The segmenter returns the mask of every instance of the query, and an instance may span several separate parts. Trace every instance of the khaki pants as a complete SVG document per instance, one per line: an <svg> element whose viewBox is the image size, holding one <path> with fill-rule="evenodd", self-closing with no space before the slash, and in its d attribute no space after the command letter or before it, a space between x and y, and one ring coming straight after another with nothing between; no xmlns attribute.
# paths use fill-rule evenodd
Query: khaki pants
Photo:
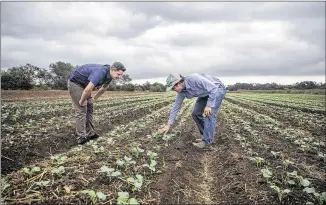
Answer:
<svg viewBox="0 0 326 205"><path fill-rule="evenodd" d="M76 131L77 137L86 137L91 136L95 134L94 130L93 121L93 101L91 96L88 97L87 102L87 106L83 107L79 105L79 101L81 98L84 89L78 85L68 80L68 85L67 83L68 88L72 101L73 107L75 110L76 127Z"/></svg>

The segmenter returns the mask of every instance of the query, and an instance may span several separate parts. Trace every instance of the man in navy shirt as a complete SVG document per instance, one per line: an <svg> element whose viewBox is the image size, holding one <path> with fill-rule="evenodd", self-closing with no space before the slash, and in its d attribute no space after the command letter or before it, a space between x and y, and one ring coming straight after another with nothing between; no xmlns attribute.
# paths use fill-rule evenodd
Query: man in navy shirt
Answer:
<svg viewBox="0 0 326 205"><path fill-rule="evenodd" d="M178 93L176 99L172 108L170 112L170 116L167 125L163 128L158 131L160 133L167 133L171 128L173 124L180 109L184 99L187 98L189 99L194 97L198 97L192 113L192 117L194 120L198 128L201 135L201 139L196 139L197 143L193 143L193 145L201 149L205 149L212 150L211 146L216 126L216 119L218 111L226 94L226 90L224 86L220 80L216 77L204 74L195 73L184 77L179 74L174 73L169 75L166 81L167 83L167 91L172 90Z"/></svg>
<svg viewBox="0 0 326 205"><path fill-rule="evenodd" d="M70 73L68 80L68 89L75 109L76 119L76 135L78 144L83 144L92 139L99 137L94 131L93 120L93 100L90 94L95 87L102 86L95 95L94 100L97 100L106 90L108 86L113 79L117 79L121 77L126 70L123 64L119 62L115 62L113 65L91 64L86 64L80 67L76 70Z"/></svg>

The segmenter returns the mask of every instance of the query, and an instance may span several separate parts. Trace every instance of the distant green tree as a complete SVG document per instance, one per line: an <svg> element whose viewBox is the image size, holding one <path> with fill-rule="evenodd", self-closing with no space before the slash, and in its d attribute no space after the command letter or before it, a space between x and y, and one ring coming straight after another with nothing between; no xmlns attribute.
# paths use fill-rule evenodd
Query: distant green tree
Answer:
<svg viewBox="0 0 326 205"><path fill-rule="evenodd" d="M121 90L124 91L134 91L135 89L135 85L134 85L130 83L126 83L128 84L121 85Z"/></svg>
<svg viewBox="0 0 326 205"><path fill-rule="evenodd" d="M69 63L65 63L61 61L58 61L58 62L50 64L50 70L53 75L53 81L52 86L54 89L58 89L63 90L67 89L67 78L70 72L71 72L76 69L75 68L75 67Z"/></svg>
<svg viewBox="0 0 326 205"><path fill-rule="evenodd" d="M23 66L18 66L10 68L6 71L2 71L1 74L1 88L6 90L9 89L15 90L18 89L27 90L32 89L35 85L39 83L40 79L42 79L38 74L41 72L45 72L45 70L30 64L27 64Z"/></svg>
<svg viewBox="0 0 326 205"><path fill-rule="evenodd" d="M151 85L150 82L146 81L142 86L144 91L149 90L150 90Z"/></svg>
<svg viewBox="0 0 326 205"><path fill-rule="evenodd" d="M166 88L163 84L155 82L156 83L153 83L150 87L150 91L153 92L165 92L166 90Z"/></svg>

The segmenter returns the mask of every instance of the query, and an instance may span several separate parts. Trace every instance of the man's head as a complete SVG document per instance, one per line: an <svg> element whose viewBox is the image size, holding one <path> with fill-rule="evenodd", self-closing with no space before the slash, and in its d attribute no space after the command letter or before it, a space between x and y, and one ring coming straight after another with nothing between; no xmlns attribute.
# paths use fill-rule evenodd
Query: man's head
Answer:
<svg viewBox="0 0 326 205"><path fill-rule="evenodd" d="M116 79L120 78L126 70L126 69L123 64L119 62L117 62L113 63L110 67L110 74L111 78Z"/></svg>
<svg viewBox="0 0 326 205"><path fill-rule="evenodd" d="M180 74L174 73L168 76L166 81L167 87L166 91L168 91L172 90L179 93L180 92L184 89L185 85L184 82L184 78Z"/></svg>

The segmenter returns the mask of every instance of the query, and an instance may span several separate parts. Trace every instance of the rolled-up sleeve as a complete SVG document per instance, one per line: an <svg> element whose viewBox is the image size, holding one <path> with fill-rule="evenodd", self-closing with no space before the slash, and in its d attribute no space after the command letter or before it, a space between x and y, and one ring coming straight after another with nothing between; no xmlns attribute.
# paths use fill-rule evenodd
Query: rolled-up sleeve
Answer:
<svg viewBox="0 0 326 205"><path fill-rule="evenodd" d="M102 78L103 80L105 76L105 72L103 72L103 70L99 70L92 72L90 76L89 75L88 80L94 84L96 87L98 84L101 80Z"/></svg>
<svg viewBox="0 0 326 205"><path fill-rule="evenodd" d="M170 116L168 122L168 124L172 125L175 121L177 114L179 111L184 100L185 96L181 94L178 94L176 98L173 106L170 112Z"/></svg>
<svg viewBox="0 0 326 205"><path fill-rule="evenodd" d="M206 106L210 107L214 107L215 105L216 99L218 95L218 87L213 83L207 79L205 78L199 78L195 81L197 85L197 86L206 91L207 91L209 96Z"/></svg>

